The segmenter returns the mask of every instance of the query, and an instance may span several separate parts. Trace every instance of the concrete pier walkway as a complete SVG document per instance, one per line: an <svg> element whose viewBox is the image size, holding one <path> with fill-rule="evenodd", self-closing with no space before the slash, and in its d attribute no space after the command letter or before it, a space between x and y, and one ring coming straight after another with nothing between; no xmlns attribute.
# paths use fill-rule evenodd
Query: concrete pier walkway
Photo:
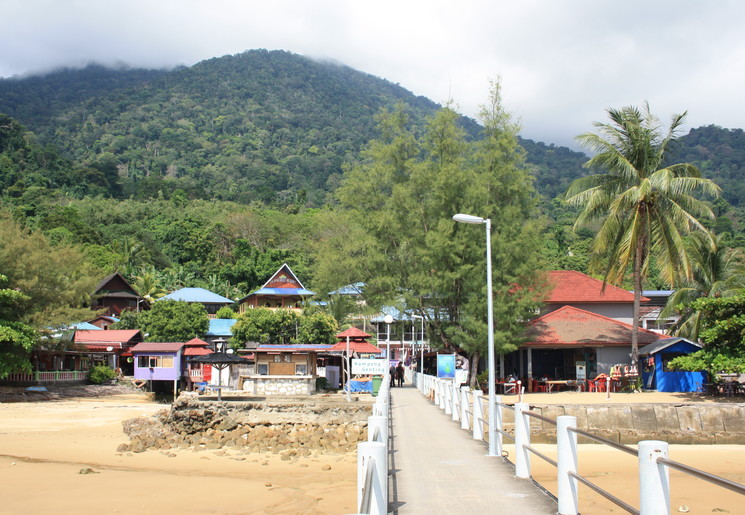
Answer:
<svg viewBox="0 0 745 515"><path fill-rule="evenodd" d="M391 389L390 467L389 488L389 512L396 514L456 515L503 514L516 515L554 515L557 511L556 501L529 481L514 477L514 467L500 458L486 456L488 449L486 442L473 440L472 435L427 399L412 385Z"/></svg>

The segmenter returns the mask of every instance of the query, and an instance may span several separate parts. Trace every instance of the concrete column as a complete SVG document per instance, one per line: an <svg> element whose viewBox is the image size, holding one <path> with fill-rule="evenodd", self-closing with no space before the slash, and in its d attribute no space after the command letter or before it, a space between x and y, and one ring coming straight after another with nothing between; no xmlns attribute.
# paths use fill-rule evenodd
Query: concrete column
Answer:
<svg viewBox="0 0 745 515"><path fill-rule="evenodd" d="M558 511L559 515L578 515L578 487L576 479L569 476L569 472L576 473L578 464L577 453L577 434L567 428L576 427L576 416L557 416L557 446L558 464L557 471Z"/></svg>
<svg viewBox="0 0 745 515"><path fill-rule="evenodd" d="M669 471L667 467L656 462L657 458L668 458L668 443L661 441L640 441L638 445L640 494L640 515L668 515L670 511Z"/></svg>
<svg viewBox="0 0 745 515"><path fill-rule="evenodd" d="M529 405L526 403L515 403L515 431L516 477L530 479L530 453L526 448L530 443L530 423L522 413L529 410Z"/></svg>

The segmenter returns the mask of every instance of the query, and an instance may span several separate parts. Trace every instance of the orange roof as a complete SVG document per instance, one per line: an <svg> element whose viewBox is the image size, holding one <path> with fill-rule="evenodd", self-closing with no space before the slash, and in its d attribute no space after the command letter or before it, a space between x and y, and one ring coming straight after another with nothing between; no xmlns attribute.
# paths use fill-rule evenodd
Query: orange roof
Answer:
<svg viewBox="0 0 745 515"><path fill-rule="evenodd" d="M205 355L213 353L212 350L204 347L192 346L188 346L188 344L185 344L185 348L183 354L186 356L194 356Z"/></svg>
<svg viewBox="0 0 745 515"><path fill-rule="evenodd" d="M198 338L194 338L183 344L186 346L208 346L209 344L205 341Z"/></svg>
<svg viewBox="0 0 745 515"><path fill-rule="evenodd" d="M136 338L140 337L140 330L136 329L131 330L75 330L74 341L76 343L99 343L103 344L120 343L127 343Z"/></svg>
<svg viewBox="0 0 745 515"><path fill-rule="evenodd" d="M366 341L352 340L350 338L349 345L350 352L355 352L359 354L377 354L382 353L382 350ZM346 352L347 348L347 342L346 341L341 341L327 350L327 352Z"/></svg>
<svg viewBox="0 0 745 515"><path fill-rule="evenodd" d="M548 273L549 283L554 286L546 301L550 304L606 303L633 303L634 297L633 293L613 285L607 283L603 292L603 281L591 277L576 271L550 271ZM648 301L647 297L642 297L642 301Z"/></svg>
<svg viewBox="0 0 745 515"><path fill-rule="evenodd" d="M530 340L524 345L531 346L563 346L567 345L580 346L631 345L632 326L604 316L570 306L564 306L530 322ZM639 346L654 342L666 336L639 327Z"/></svg>
<svg viewBox="0 0 745 515"><path fill-rule="evenodd" d="M335 336L340 339L345 339L348 337L351 339L368 339L372 336L355 327L351 327Z"/></svg>

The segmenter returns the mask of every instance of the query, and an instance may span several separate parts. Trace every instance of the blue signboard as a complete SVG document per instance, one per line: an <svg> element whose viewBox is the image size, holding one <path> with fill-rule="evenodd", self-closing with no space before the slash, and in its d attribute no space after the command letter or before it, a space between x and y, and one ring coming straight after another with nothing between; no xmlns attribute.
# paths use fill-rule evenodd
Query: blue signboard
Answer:
<svg viewBox="0 0 745 515"><path fill-rule="evenodd" d="M437 354L437 377L445 379L450 378L450 379L455 378L456 363L454 354Z"/></svg>

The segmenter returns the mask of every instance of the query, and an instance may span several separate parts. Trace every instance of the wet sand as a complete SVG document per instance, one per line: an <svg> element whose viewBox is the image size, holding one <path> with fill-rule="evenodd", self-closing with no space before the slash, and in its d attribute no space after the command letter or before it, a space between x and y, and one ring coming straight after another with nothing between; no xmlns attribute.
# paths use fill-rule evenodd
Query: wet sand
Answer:
<svg viewBox="0 0 745 515"><path fill-rule="evenodd" d="M134 417L150 415L169 406L151 402L139 395L119 395L105 398L69 399L49 402L0 404L0 513L84 513L181 513L335 514L356 512L356 455L334 456L324 455L285 461L272 454L245 454L241 451L212 451L172 450L166 452L116 453L117 445L129 441L122 431L121 421ZM93 473L81 474L82 469L92 469Z"/></svg>

